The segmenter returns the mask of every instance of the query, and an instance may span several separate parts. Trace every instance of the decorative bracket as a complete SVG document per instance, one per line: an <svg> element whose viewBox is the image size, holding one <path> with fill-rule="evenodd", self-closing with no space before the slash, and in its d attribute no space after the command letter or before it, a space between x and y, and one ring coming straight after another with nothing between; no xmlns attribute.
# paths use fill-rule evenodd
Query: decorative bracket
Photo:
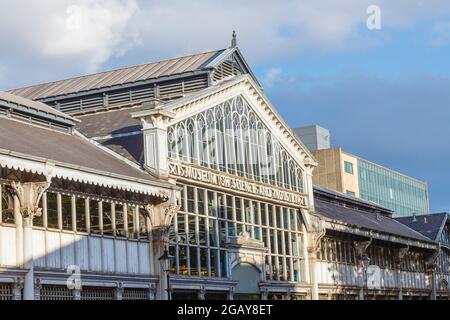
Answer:
<svg viewBox="0 0 450 320"><path fill-rule="evenodd" d="M161 239L162 243L167 246L169 242L169 238L170 230L173 218L177 214L181 207L180 202L177 197L176 190L172 190L172 194L168 202L163 203L158 206L151 204L145 205L145 210L150 220L150 224L155 238L157 239Z"/></svg>
<svg viewBox="0 0 450 320"><path fill-rule="evenodd" d="M314 253L320 250L320 246L321 240L326 234L325 221L318 216L313 214L309 214L307 222L308 236L309 241L308 246L308 250L310 253ZM305 214L302 209L302 214L305 215Z"/></svg>
<svg viewBox="0 0 450 320"><path fill-rule="evenodd" d="M400 249L396 250L394 260L395 264L399 270L401 264L404 260L408 251L409 251L409 246L405 246L407 247L398 248Z"/></svg>
<svg viewBox="0 0 450 320"><path fill-rule="evenodd" d="M353 246L355 249L356 253L356 257L360 260L361 260L369 255L367 255L367 250L369 246L370 246L372 242L372 238L369 239L371 240L365 241L355 241L353 242Z"/></svg>
<svg viewBox="0 0 450 320"><path fill-rule="evenodd" d="M426 270L428 273L432 273L435 272L438 265L438 259L440 251L440 250L436 249L438 250L433 250L431 253L426 256L425 267L426 265Z"/></svg>
<svg viewBox="0 0 450 320"><path fill-rule="evenodd" d="M11 197L17 196L20 204L20 211L24 219L32 219L36 216L40 216L42 212L42 208L39 208L38 204L43 194L50 186L50 178L46 181L42 182L27 182L25 183L13 181L8 185L4 186L7 192Z"/></svg>

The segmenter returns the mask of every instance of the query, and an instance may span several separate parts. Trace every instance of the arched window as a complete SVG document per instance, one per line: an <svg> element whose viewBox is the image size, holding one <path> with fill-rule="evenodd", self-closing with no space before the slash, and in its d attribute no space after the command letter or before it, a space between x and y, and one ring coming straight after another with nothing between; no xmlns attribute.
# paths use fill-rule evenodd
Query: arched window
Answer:
<svg viewBox="0 0 450 320"><path fill-rule="evenodd" d="M287 156L285 151L283 149L282 155L283 173L283 177L284 187L286 188L290 188L289 173L289 169Z"/></svg>
<svg viewBox="0 0 450 320"><path fill-rule="evenodd" d="M281 149L279 143L276 141L274 143L274 156L276 164L276 181L278 186L282 187L283 185L283 170L282 165L283 167Z"/></svg>
<svg viewBox="0 0 450 320"><path fill-rule="evenodd" d="M203 114L199 114L197 117L196 121L197 127L197 133L198 141L199 145L198 156L200 162L199 164L203 166L208 167L209 165L209 160L208 162L209 154L208 141L207 134L207 130L206 121Z"/></svg>
<svg viewBox="0 0 450 320"><path fill-rule="evenodd" d="M274 145L271 134L267 130L266 134L266 138L267 156L268 159L267 164L267 171L269 178L269 182L272 184L276 184L277 176L277 171L276 158L275 154Z"/></svg>
<svg viewBox="0 0 450 320"><path fill-rule="evenodd" d="M261 123L259 121L257 124L257 128L258 148L258 163L260 178L262 182L268 183L268 176L269 178L268 169L268 163L266 151L266 145L265 132Z"/></svg>
<svg viewBox="0 0 450 320"><path fill-rule="evenodd" d="M227 152L226 156L227 158L228 172L232 174L236 174L236 158L234 142L234 130L232 116L232 107L230 102L226 102L224 112L225 134L225 143Z"/></svg>
<svg viewBox="0 0 450 320"><path fill-rule="evenodd" d="M299 192L305 193L304 181L304 177L303 170L301 168L297 167L297 177Z"/></svg>
<svg viewBox="0 0 450 320"><path fill-rule="evenodd" d="M243 160L246 176L246 177L250 179L254 179L253 174L253 170L252 165L253 161L251 152L250 133L249 122L246 115L244 115L241 119L242 141L243 139L243 153L244 155Z"/></svg>
<svg viewBox="0 0 450 320"><path fill-rule="evenodd" d="M295 191L298 191L296 175L296 171L294 163L292 160L289 160L289 169L290 179L291 189Z"/></svg>
<svg viewBox="0 0 450 320"><path fill-rule="evenodd" d="M216 139L215 120L214 113L211 109L206 112L206 128L207 128L206 132L208 151L210 168L215 169L217 169L217 152Z"/></svg>
<svg viewBox="0 0 450 320"><path fill-rule="evenodd" d="M253 171L254 179L261 182L261 169L260 171L261 158L259 155L258 129L258 123L255 116L253 112L249 112L249 133L250 137L251 153L252 161L251 166Z"/></svg>
<svg viewBox="0 0 450 320"><path fill-rule="evenodd" d="M197 158L197 146L195 122L194 123L193 119L189 119L186 123L187 135L188 160L192 163L197 163L198 159Z"/></svg>
<svg viewBox="0 0 450 320"><path fill-rule="evenodd" d="M227 171L226 164L226 158L225 156L227 152L226 150L225 137L223 109L223 105L220 105L215 108L215 126L216 130L217 148L217 159L219 170L225 172Z"/></svg>
<svg viewBox="0 0 450 320"><path fill-rule="evenodd" d="M181 123L177 125L176 135L177 134L176 138L178 157L178 159L187 161L186 157L185 142L185 128L183 123Z"/></svg>
<svg viewBox="0 0 450 320"><path fill-rule="evenodd" d="M245 176L244 167L245 163L244 160L244 151L242 135L242 131L240 118L238 114L234 112L233 116L233 120L234 140L234 144L236 159L236 173L240 176Z"/></svg>
<svg viewBox="0 0 450 320"><path fill-rule="evenodd" d="M168 155L170 158L177 159L177 147L175 135L175 131L174 127L170 127L168 130L167 138L168 142Z"/></svg>

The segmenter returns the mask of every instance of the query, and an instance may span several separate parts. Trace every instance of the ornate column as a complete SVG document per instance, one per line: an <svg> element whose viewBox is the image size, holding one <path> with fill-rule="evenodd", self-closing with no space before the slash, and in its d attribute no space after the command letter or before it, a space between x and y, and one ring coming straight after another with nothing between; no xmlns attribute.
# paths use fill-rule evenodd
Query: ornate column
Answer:
<svg viewBox="0 0 450 320"><path fill-rule="evenodd" d="M358 261L360 265L360 270L363 272L359 272L361 276L360 285L360 289L359 300L365 300L366 281L367 273L367 267L370 262L370 259L367 253L367 248L371 245L372 241L371 237L370 240L366 241L355 241L353 244L354 249L355 247L357 261Z"/></svg>
<svg viewBox="0 0 450 320"><path fill-rule="evenodd" d="M397 281L398 293L397 299L399 300L403 300L403 283L401 267L402 264L405 259L406 255L409 250L409 246L406 247L397 249L394 262L395 262L396 274Z"/></svg>
<svg viewBox="0 0 450 320"><path fill-rule="evenodd" d="M22 296L23 282L24 282L22 277L19 277L15 279L15 281L13 285L13 300L22 300Z"/></svg>
<svg viewBox="0 0 450 320"><path fill-rule="evenodd" d="M7 190L12 197L16 196L19 201L20 211L23 223L23 254L24 268L29 269L25 276L24 283L23 296L24 300L34 300L34 270L32 232L33 220L35 216L40 216L42 213L42 209L38 207L39 202L42 195L50 185L50 180L43 182L27 182L25 183L12 181L10 185L6 186Z"/></svg>
<svg viewBox="0 0 450 320"><path fill-rule="evenodd" d="M164 110L162 102L155 101L144 103L142 107L146 110L132 114L132 118L140 118L143 126L144 147L145 169L159 177L168 177L168 158L167 129L170 121L174 118L175 114L172 112Z"/></svg>
<svg viewBox="0 0 450 320"><path fill-rule="evenodd" d="M234 294L235 288L233 287L231 287L228 293L228 300L234 300Z"/></svg>
<svg viewBox="0 0 450 320"><path fill-rule="evenodd" d="M170 200L159 205L148 204L145 208L146 214L148 215L152 234L154 263L154 269L159 277L159 283L157 287L157 298L163 300L168 300L169 280L165 271L169 269L168 261L164 261L164 266L158 258L162 256L165 251L168 253L169 249L169 236L173 217L180 210L179 191L173 190Z"/></svg>
<svg viewBox="0 0 450 320"><path fill-rule="evenodd" d="M427 255L426 260L426 270L431 286L431 291L430 300L436 300L437 298L437 292L436 294L437 288L436 289L437 284L436 277L436 272L438 265L438 260L440 249L438 248L431 253Z"/></svg>
<svg viewBox="0 0 450 320"><path fill-rule="evenodd" d="M320 217L312 214L307 214L306 212L302 212L307 229L307 235L309 263L310 272L311 294L311 300L319 300L319 290L317 276L317 270L316 266L317 254L320 250L320 246L321 240L326 234L325 223ZM307 219L304 218L307 217Z"/></svg>
<svg viewBox="0 0 450 320"><path fill-rule="evenodd" d="M41 300L40 294L42 287L41 280L40 278L36 278L35 280L34 287L34 300Z"/></svg>
<svg viewBox="0 0 450 320"><path fill-rule="evenodd" d="M123 283L118 281L117 286L115 290L115 300L123 300L123 292L124 288L123 287Z"/></svg>
<svg viewBox="0 0 450 320"><path fill-rule="evenodd" d="M149 289L148 292L148 300L155 300L156 298L155 299L156 293L156 286L153 284L151 284Z"/></svg>
<svg viewBox="0 0 450 320"><path fill-rule="evenodd" d="M205 300L205 298L206 290L204 285L201 285L201 287L198 293L198 299L201 300Z"/></svg>

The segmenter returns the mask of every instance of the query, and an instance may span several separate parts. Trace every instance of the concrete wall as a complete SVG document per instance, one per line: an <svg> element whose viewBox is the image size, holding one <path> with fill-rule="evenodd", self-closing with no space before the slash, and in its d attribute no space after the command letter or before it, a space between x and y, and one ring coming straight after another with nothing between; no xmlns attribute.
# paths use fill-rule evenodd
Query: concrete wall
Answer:
<svg viewBox="0 0 450 320"><path fill-rule="evenodd" d="M313 183L320 187L324 187L332 189L340 192L344 192L343 179L342 175L343 169L343 165L341 159L341 155L342 151L341 148L334 148L328 149L311 151L318 161L319 165L313 172Z"/></svg>

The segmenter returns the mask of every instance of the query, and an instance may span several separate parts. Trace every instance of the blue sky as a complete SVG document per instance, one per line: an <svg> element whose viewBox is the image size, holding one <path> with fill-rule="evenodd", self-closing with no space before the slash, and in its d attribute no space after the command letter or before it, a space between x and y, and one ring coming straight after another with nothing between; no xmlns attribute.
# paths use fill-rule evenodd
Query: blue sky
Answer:
<svg viewBox="0 0 450 320"><path fill-rule="evenodd" d="M241 1L233 0L155 1L125 0L44 0L33 2L19 0L0 4L0 39L7 50L0 50L0 89L7 89L167 58L228 46L233 28L237 30L239 45L264 87L267 95L292 127L317 123L331 130L333 146L340 146L349 152L415 177L429 181L431 211L450 211L450 176L448 166L450 162L450 65L450 2L443 0L329 0ZM366 26L368 5L378 4L381 14L381 30L368 30Z"/></svg>

